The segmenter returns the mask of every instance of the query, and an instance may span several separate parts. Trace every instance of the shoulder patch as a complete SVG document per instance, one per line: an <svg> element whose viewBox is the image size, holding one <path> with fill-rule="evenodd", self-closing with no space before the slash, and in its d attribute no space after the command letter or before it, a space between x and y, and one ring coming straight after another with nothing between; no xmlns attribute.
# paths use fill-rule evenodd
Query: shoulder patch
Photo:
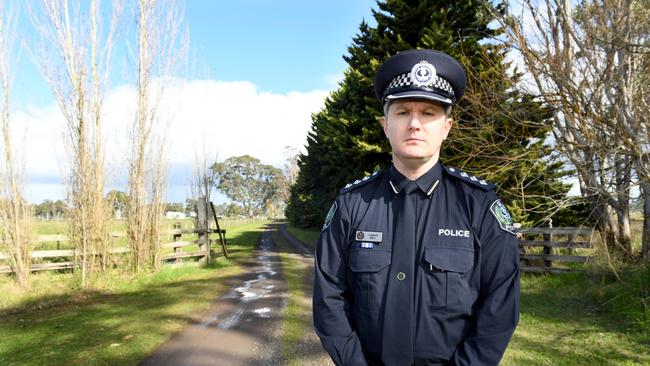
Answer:
<svg viewBox="0 0 650 366"><path fill-rule="evenodd" d="M362 186L372 181L378 177L380 176L380 171L375 171L372 175L366 176L364 178L356 180L353 182L346 184L346 186L340 190L340 193L345 193Z"/></svg>
<svg viewBox="0 0 650 366"><path fill-rule="evenodd" d="M495 189L497 187L492 183L488 182L480 178L476 177L457 168L449 167L443 165L444 170L450 175L458 179L475 186L487 191Z"/></svg>
<svg viewBox="0 0 650 366"><path fill-rule="evenodd" d="M334 216L338 207L337 201L335 201L328 212L323 226L321 231L323 231L327 229L331 223Z"/></svg>
<svg viewBox="0 0 650 366"><path fill-rule="evenodd" d="M513 221L511 216L506 207L499 198L492 203L490 207L490 212L494 215L498 222L501 229L505 231L510 233L515 234L515 230Z"/></svg>

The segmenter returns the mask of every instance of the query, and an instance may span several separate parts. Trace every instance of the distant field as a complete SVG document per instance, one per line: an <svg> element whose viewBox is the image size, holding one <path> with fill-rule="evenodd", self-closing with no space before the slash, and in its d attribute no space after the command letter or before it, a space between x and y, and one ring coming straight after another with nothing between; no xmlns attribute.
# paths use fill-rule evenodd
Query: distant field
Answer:
<svg viewBox="0 0 650 366"><path fill-rule="evenodd" d="M69 225L69 221L65 220L35 220L34 231L36 235L63 234L67 233ZM172 229L175 224L179 224L182 229L190 229L194 227L194 220L190 218L184 219L162 219L163 228ZM253 219L236 219L225 218L218 221L222 229L240 225L254 221ZM126 220L121 219L119 220L110 220L108 228L112 232L126 232Z"/></svg>
<svg viewBox="0 0 650 366"><path fill-rule="evenodd" d="M59 221L53 220L49 221L41 220L36 220L34 226L34 235L36 238L51 235L67 235L69 231L69 221L63 220ZM111 246L117 247L126 245L126 220L111 220L108 225L108 232L114 234L111 238ZM184 230L190 230L195 227L193 219L174 219L176 220L162 219L162 226L165 233L179 226ZM33 249L38 250L71 249L73 245L69 242L65 241L58 243L55 241L35 243ZM226 219L219 219L221 229L227 229L243 225L255 221L250 219ZM185 234L182 238L183 241L196 240L196 234ZM172 241L171 235L166 235L164 241Z"/></svg>
<svg viewBox="0 0 650 366"><path fill-rule="evenodd" d="M34 239L32 251L74 249L73 244L67 239L69 227L69 221L61 220L44 221L39 220L34 223L34 232L33 237ZM109 247L114 248L127 247L128 243L126 235L126 220L112 220L108 223L109 239ZM192 230L195 226L193 219L172 220L162 219L162 226L164 235L162 241L164 243L169 243L173 242L173 238L169 231L179 227L183 230ZM232 229L255 222L259 222L259 220L247 219L230 219L227 218L219 220L220 228L226 230L226 240L228 241L231 236ZM56 258L41 258L33 259L33 263L45 263L70 260L72 259L68 257L60 257ZM188 242L195 242L198 238L198 234L183 234L179 241ZM180 252L190 252L199 250L198 244L180 248ZM173 252L173 248L162 248L162 254L168 254ZM8 259L0 259L0 266L6 265L10 264ZM211 234L211 239L214 240L218 239L218 234ZM221 252L221 247L214 247L214 251ZM120 260L117 256L115 260Z"/></svg>

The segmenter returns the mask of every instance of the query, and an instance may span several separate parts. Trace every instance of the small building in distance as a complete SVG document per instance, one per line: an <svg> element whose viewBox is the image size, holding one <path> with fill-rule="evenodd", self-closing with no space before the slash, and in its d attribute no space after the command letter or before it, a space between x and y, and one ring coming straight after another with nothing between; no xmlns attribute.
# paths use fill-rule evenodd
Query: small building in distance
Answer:
<svg viewBox="0 0 650 366"><path fill-rule="evenodd" d="M172 211L168 211L166 212L165 213L165 218L168 219L185 219L186 217L185 213L184 212Z"/></svg>

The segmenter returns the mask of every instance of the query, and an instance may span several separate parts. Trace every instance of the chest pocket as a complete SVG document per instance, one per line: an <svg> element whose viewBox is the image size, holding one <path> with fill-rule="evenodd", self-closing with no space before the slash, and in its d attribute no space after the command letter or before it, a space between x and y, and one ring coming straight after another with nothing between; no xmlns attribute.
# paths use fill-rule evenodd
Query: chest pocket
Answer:
<svg viewBox="0 0 650 366"><path fill-rule="evenodd" d="M383 249L364 249L358 248L350 251L348 259L348 266L350 271L354 272L354 301L355 305L363 309L375 310L380 308L385 290L389 266L391 261L391 251Z"/></svg>
<svg viewBox="0 0 650 366"><path fill-rule="evenodd" d="M472 269L474 261L474 250L471 242L466 245L459 246L455 245L451 246L441 242L426 246L423 259L426 273L425 279L429 290L430 303L429 307L431 311L466 312L471 311L472 299L472 291L469 285L469 275Z"/></svg>

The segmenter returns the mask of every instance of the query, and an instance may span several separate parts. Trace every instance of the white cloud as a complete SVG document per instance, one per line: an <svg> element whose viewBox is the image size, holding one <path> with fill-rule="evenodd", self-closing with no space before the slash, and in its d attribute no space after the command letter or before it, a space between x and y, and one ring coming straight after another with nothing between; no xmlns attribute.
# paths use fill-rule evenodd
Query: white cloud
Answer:
<svg viewBox="0 0 650 366"><path fill-rule="evenodd" d="M181 200L189 190L181 187L189 181L187 175L195 159L195 152L202 151L204 143L212 155L217 153L220 161L232 156L248 154L258 158L264 163L281 166L284 160L284 146L293 146L302 149L306 143L306 137L311 125L311 114L321 109L328 91L292 92L281 94L260 91L253 83L245 81L227 82L208 80L190 80L168 88L161 102L161 116L166 117L167 145L170 168L170 191L169 200ZM63 190L54 186L50 180L60 179L65 174L66 156L64 146L65 123L57 106L52 104L41 107L28 107L15 113L17 125L27 125L26 164L28 187L31 201L39 202L43 199L61 199ZM135 104L135 89L131 86L119 86L108 91L104 104L105 122L104 130L109 176L113 177L112 188L124 189L123 184L127 158L129 153L127 142ZM42 177L49 177L46 190L42 182Z"/></svg>

